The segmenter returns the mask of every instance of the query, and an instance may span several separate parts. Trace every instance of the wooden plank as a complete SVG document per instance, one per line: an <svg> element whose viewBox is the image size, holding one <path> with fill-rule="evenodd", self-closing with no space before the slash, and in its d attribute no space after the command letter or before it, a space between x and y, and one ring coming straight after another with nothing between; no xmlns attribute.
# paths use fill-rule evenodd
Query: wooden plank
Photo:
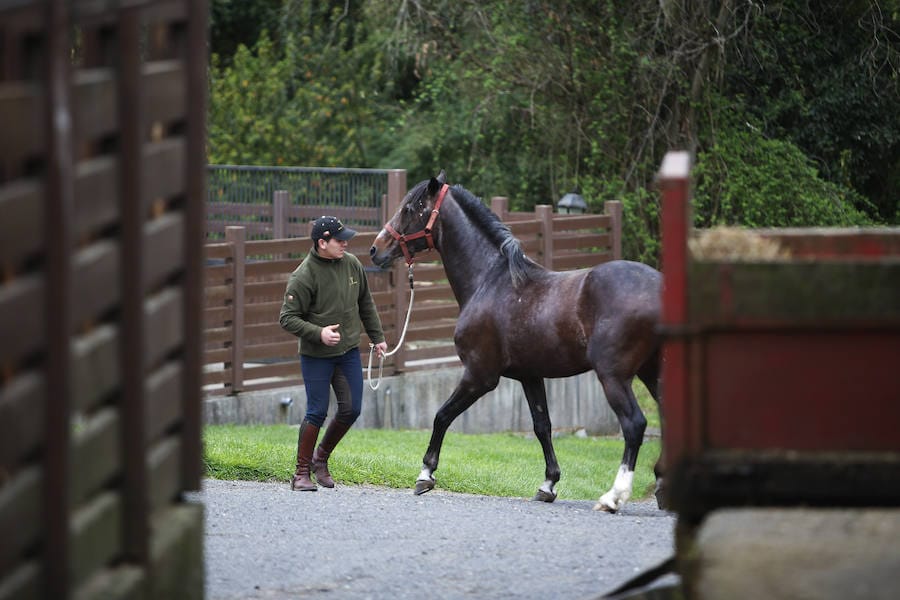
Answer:
<svg viewBox="0 0 900 600"><path fill-rule="evenodd" d="M112 492L106 492L94 497L91 501L74 512L72 516L70 529L71 551L71 563L69 567L72 588L76 588L88 580L92 574L111 562L123 552L121 547L123 511L121 496Z"/></svg>
<svg viewBox="0 0 900 600"><path fill-rule="evenodd" d="M222 259L231 258L233 251L232 244L225 242L220 243L212 243L204 245L205 254L207 259Z"/></svg>
<svg viewBox="0 0 900 600"><path fill-rule="evenodd" d="M245 350L245 358L249 361L264 359L269 359L275 357L292 357L297 356L298 352L297 339L288 339L288 340L263 344L249 344Z"/></svg>
<svg viewBox="0 0 900 600"><path fill-rule="evenodd" d="M145 432L145 443L149 443L158 438L182 418L182 401L183 387L182 376L183 368L180 362L173 361L167 361L158 369L148 374L145 383L145 404L144 408Z"/></svg>
<svg viewBox="0 0 900 600"><path fill-rule="evenodd" d="M900 439L896 427L900 420L900 380L896 373L900 343L900 331L798 331L766 332L751 331L725 332L710 335L704 345L701 386L692 402L704 417L704 430L701 434L710 449L772 449L806 451L890 451L900 453ZM848 401L853 403L852 422L863 426L854 426L848 420Z"/></svg>
<svg viewBox="0 0 900 600"><path fill-rule="evenodd" d="M251 345L254 340L261 338L284 338L291 339L293 337L281 328L277 321L271 323L248 325L244 325L244 337L246 345Z"/></svg>
<svg viewBox="0 0 900 600"><path fill-rule="evenodd" d="M0 186L0 213L3 217L0 221L0 256L6 265L16 265L42 248L45 241L43 228L44 220L43 204L41 196L43 192L41 182L29 179L9 182Z"/></svg>
<svg viewBox="0 0 900 600"><path fill-rule="evenodd" d="M78 282L78 293L72 297L70 304L73 324L79 326L85 323L95 321L121 301L119 248L117 243L105 238L78 251L73 258L72 279Z"/></svg>
<svg viewBox="0 0 900 600"><path fill-rule="evenodd" d="M148 450L147 456L149 491L148 504L151 512L156 513L178 500L181 488L181 458L182 449L180 438L173 435L163 438L152 445Z"/></svg>
<svg viewBox="0 0 900 600"><path fill-rule="evenodd" d="M583 250L590 252L594 249L601 249L606 250L610 247L611 239L610 234L600 234L583 233L579 234L563 234L555 236L554 241L554 251Z"/></svg>
<svg viewBox="0 0 900 600"><path fill-rule="evenodd" d="M260 300L261 299L283 299L286 285L286 281L280 281L257 283L247 283L243 286L244 292L244 296L249 302L252 299Z"/></svg>
<svg viewBox="0 0 900 600"><path fill-rule="evenodd" d="M411 325L407 332L406 341L410 342L437 339L452 339L455 329L455 322L448 322L446 323L435 323L424 325Z"/></svg>
<svg viewBox="0 0 900 600"><path fill-rule="evenodd" d="M4 142L0 146L0 162L20 162L29 157L39 154L42 150L46 135L41 109L46 101L41 88L35 82L0 82L0 113L2 117Z"/></svg>
<svg viewBox="0 0 900 600"><path fill-rule="evenodd" d="M521 239L522 236L535 236L542 231L542 225L540 221L534 219L534 215L530 215L529 220L521 221L514 221L506 223L510 230L514 236Z"/></svg>
<svg viewBox="0 0 900 600"><path fill-rule="evenodd" d="M609 229L611 224L611 217L607 215L585 215L573 216L556 214L552 220L554 233L570 230L599 229Z"/></svg>
<svg viewBox="0 0 900 600"><path fill-rule="evenodd" d="M205 299L209 302L222 302L231 301L234 296L234 290L233 286L229 284L230 285L219 285L207 286L205 289Z"/></svg>
<svg viewBox="0 0 900 600"><path fill-rule="evenodd" d="M428 305L424 306L418 305L414 307L411 321L418 323L435 319L456 318L459 316L459 306L454 302L450 303L444 303L437 305Z"/></svg>
<svg viewBox="0 0 900 600"><path fill-rule="evenodd" d="M184 64L176 59L168 61L157 61L144 64L142 70L142 84L146 106L145 119L150 123L159 121L165 123L182 120L187 113L187 89L184 84L185 78Z"/></svg>
<svg viewBox="0 0 900 600"><path fill-rule="evenodd" d="M207 265L204 269L204 286L224 284L223 283L227 280L234 278L234 267L233 263L228 262L223 264Z"/></svg>
<svg viewBox="0 0 900 600"><path fill-rule="evenodd" d="M204 337L205 343L220 343L231 342L233 335L233 329L230 325L225 327L213 327L205 329L205 335Z"/></svg>
<svg viewBox="0 0 900 600"><path fill-rule="evenodd" d="M554 255L553 262L555 270L561 271L585 268L589 268L611 259L611 255L602 253L584 253L562 254L558 253Z"/></svg>
<svg viewBox="0 0 900 600"><path fill-rule="evenodd" d="M183 267L184 259L183 241L184 237L184 225L183 214L173 211L147 223L144 227L144 243L149 251L143 253L143 289L152 290L157 288L180 272Z"/></svg>
<svg viewBox="0 0 900 600"><path fill-rule="evenodd" d="M109 395L121 386L120 373L120 346L117 327L109 323L101 325L84 335L75 337L72 342L72 405L74 410L89 412L102 402L108 399Z"/></svg>
<svg viewBox="0 0 900 600"><path fill-rule="evenodd" d="M74 142L77 147L115 133L118 115L115 74L111 68L94 68L92 69L80 69L75 72L73 87L73 106L77 108L73 115Z"/></svg>
<svg viewBox="0 0 900 600"><path fill-rule="evenodd" d="M45 597L41 565L36 559L25 562L19 563L15 568L4 575L2 592L0 596L4 600L18 598L36 598Z"/></svg>
<svg viewBox="0 0 900 600"><path fill-rule="evenodd" d="M120 416L116 408L107 406L79 422L79 426L73 434L70 452L70 460L77 470L73 475L70 493L73 506L81 505L105 486L124 467L121 445L123 435Z"/></svg>
<svg viewBox="0 0 900 600"><path fill-rule="evenodd" d="M0 285L0 331L17 333L5 337L0 347L0 364L16 362L33 353L46 344L46 324L41 311L37 309L45 298L44 278L34 274L16 278L5 285Z"/></svg>
<svg viewBox="0 0 900 600"><path fill-rule="evenodd" d="M46 385L43 377L38 371L26 371L5 383L0 389L0 472L9 474L17 471L20 461L32 455L43 441L45 412L47 406L46 397Z"/></svg>
<svg viewBox="0 0 900 600"><path fill-rule="evenodd" d="M232 313L233 309L231 305L226 306L206 307L203 312L203 320L205 327L213 327L231 320Z"/></svg>
<svg viewBox="0 0 900 600"><path fill-rule="evenodd" d="M815 261L755 263L709 263L693 262L690 266L690 322L702 326L737 324L783 324L793 326L802 324L813 327L846 323L900 325L900 259L894 258L862 266L853 260L819 262Z"/></svg>
<svg viewBox="0 0 900 600"><path fill-rule="evenodd" d="M158 198L172 198L183 194L185 187L185 172L183 168L186 149L186 140L182 137L170 137L159 142L144 145L143 152L142 187L144 191L146 201L150 202Z"/></svg>
<svg viewBox="0 0 900 600"><path fill-rule="evenodd" d="M182 301L183 301L181 288L168 287L146 300L144 308L146 326L145 339L145 353L143 367L146 370L153 368L161 362L163 358L180 347L184 339Z"/></svg>
<svg viewBox="0 0 900 600"><path fill-rule="evenodd" d="M3 544L0 544L0 573L7 573L26 553L28 549L34 547L46 532L42 521L41 500L41 490L43 483L42 470L37 466L31 466L11 475L0 488L0 528L3 532Z"/></svg>
<svg viewBox="0 0 900 600"><path fill-rule="evenodd" d="M117 168L117 161L115 157L107 155L80 162L76 167L74 197L74 213L73 234L78 238L85 238L96 232L106 228L120 219L118 199L119 174Z"/></svg>

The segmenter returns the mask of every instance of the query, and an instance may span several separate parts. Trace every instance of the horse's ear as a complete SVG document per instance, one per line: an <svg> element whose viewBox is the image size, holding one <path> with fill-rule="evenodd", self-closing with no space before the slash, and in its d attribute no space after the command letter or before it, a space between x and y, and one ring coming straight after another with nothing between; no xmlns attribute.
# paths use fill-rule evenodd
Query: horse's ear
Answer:
<svg viewBox="0 0 900 600"><path fill-rule="evenodd" d="M446 177L445 173L442 169L437 177L438 178L430 178L427 188L427 192L429 196L433 196L437 194L443 184L444 185L446 182Z"/></svg>

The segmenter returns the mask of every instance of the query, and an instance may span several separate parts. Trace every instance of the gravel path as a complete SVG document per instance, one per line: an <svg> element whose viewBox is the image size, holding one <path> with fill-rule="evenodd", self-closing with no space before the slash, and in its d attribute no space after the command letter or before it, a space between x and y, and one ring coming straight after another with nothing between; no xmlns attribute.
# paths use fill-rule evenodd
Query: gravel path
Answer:
<svg viewBox="0 0 900 600"><path fill-rule="evenodd" d="M518 498L500 498L436 491L417 497L410 490L338 485L337 489L314 492L291 492L286 484L204 480L204 490L193 497L206 506L206 590L208 600L242 599L323 598L360 599L473 598L596 598L672 554L675 519L671 514L658 510L654 501L631 502L616 515L592 512L593 501L558 500L550 505Z"/></svg>

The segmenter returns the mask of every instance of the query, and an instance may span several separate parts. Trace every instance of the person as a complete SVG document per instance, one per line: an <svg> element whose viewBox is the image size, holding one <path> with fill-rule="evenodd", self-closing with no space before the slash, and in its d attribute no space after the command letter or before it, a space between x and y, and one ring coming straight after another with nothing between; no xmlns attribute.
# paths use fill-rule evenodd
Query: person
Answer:
<svg viewBox="0 0 900 600"><path fill-rule="evenodd" d="M328 458L361 413L363 382L359 343L363 327L380 357L387 347L380 320L370 293L363 266L357 257L347 251L347 242L357 233L332 216L322 216L311 223L312 250L289 277L279 318L280 327L299 338L298 347L307 400L306 414L299 428L296 469L290 487L296 491L314 491L318 489L317 483L329 488L334 488L334 482L328 468ZM315 447L320 429L326 420L329 403L330 387L334 389L337 401L337 411L328 426L319 445Z"/></svg>

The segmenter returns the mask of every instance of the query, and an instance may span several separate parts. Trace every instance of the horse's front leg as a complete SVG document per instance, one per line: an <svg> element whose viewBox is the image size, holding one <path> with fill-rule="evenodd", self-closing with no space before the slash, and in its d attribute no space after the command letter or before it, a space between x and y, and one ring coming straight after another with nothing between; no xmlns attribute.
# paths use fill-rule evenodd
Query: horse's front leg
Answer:
<svg viewBox="0 0 900 600"><path fill-rule="evenodd" d="M552 502L556 499L557 493L554 489L560 478L560 470L552 443L551 421L548 413L545 386L542 377L521 381L527 399L533 422L534 432L542 447L545 461L545 480L536 493L532 500Z"/></svg>
<svg viewBox="0 0 900 600"><path fill-rule="evenodd" d="M453 421L483 395L495 387L500 378L492 382L477 382L466 370L462 379L452 394L436 413L429 445L423 458L423 467L416 481L415 494L420 495L432 490L435 484L434 472L437 470L441 448L446 432Z"/></svg>
<svg viewBox="0 0 900 600"><path fill-rule="evenodd" d="M615 512L622 508L632 494L634 472L639 450L642 444L644 432L646 428L646 419L641 411L631 388L630 381L624 381L616 377L600 377L608 401L618 418L625 441L623 456L612 488L600 497L593 510Z"/></svg>

